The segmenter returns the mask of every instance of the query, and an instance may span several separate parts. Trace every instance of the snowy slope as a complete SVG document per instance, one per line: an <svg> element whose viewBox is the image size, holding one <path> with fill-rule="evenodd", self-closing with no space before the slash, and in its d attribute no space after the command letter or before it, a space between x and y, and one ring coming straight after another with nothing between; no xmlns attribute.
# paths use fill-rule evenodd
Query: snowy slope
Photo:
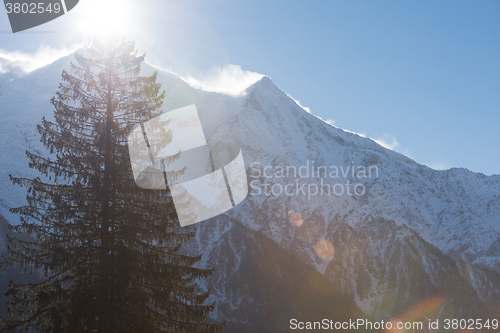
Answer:
<svg viewBox="0 0 500 333"><path fill-rule="evenodd" d="M309 198L302 193L298 195L254 196L233 212L234 217L264 232L279 242L285 244L294 238L285 239L289 210L300 212L304 218L317 214L316 224L326 231L332 220L336 219L353 226L362 221L368 214L394 220L399 225L406 225L418 233L423 239L455 257L464 256L479 263L486 254L491 267L496 267L500 253L492 249L498 242L500 235L500 176L487 176L462 169L453 169L442 171L430 169L396 152L384 148L370 139L356 135L330 125L303 110L268 78L264 78L249 89L243 110L229 119L212 135L212 139L230 135L244 150L244 156L248 167L254 162L262 169L267 166L295 166L297 170L302 166L313 163L317 166L336 166L345 170L350 166L378 166L378 177L358 179L350 173L337 179L318 177L300 178L300 183L321 185L321 180L334 184L349 181L353 184L363 184L367 194L360 196L349 196L319 195ZM298 179L291 174L289 178L269 177L266 182L284 185ZM255 224L254 213L257 209L265 223ZM260 174L249 168L249 177Z"/></svg>
<svg viewBox="0 0 500 333"><path fill-rule="evenodd" d="M21 204L25 196L25 190L12 186L8 175L14 172L17 176L32 177L38 174L28 168L28 160L24 152L28 150L43 153L44 149L39 140L39 135L36 129L36 124L40 123L43 116L52 117L52 107L50 100L57 90L60 80L62 70L69 67L70 57L65 57L48 66L39 69L26 76L8 81L3 83L0 89L0 112L1 116L0 127L0 154L1 158L0 175L0 186L1 190L0 201L0 213L10 220L15 222L19 218L8 213L8 208Z"/></svg>

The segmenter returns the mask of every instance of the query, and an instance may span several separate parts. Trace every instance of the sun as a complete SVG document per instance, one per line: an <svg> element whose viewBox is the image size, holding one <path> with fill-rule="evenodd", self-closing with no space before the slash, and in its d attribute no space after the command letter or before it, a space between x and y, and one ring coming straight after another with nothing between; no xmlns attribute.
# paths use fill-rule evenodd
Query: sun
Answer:
<svg viewBox="0 0 500 333"><path fill-rule="evenodd" d="M134 4L129 1L117 0L88 0L81 1L78 7L79 11L77 18L75 18L76 27L81 33L87 37L95 37L105 41L118 35L125 35L130 32L133 25L133 8Z"/></svg>

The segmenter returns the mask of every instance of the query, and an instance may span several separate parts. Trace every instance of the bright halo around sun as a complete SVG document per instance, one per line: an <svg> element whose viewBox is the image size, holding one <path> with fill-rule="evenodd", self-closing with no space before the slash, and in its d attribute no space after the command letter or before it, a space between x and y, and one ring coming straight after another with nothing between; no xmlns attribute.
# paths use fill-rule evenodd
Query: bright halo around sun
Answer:
<svg viewBox="0 0 500 333"><path fill-rule="evenodd" d="M88 37L93 37L105 41L113 38L119 35L125 35L129 33L132 25L133 18L131 14L133 11L133 3L129 1L111 0L87 0L85 1L80 1L79 11L79 15L76 20L77 28L80 32Z"/></svg>

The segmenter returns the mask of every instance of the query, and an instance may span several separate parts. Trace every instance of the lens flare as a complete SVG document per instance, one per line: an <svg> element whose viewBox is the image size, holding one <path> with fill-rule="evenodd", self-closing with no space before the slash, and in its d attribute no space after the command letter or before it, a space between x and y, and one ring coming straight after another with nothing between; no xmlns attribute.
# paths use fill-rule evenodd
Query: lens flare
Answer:
<svg viewBox="0 0 500 333"><path fill-rule="evenodd" d="M301 214L297 212L292 212L289 218L291 224L297 227L300 227L303 223L303 218Z"/></svg>
<svg viewBox="0 0 500 333"><path fill-rule="evenodd" d="M333 259L334 255L334 248L332 244L327 240L323 239L316 242L315 247L315 252L318 256L319 257L326 260L330 260Z"/></svg>
<svg viewBox="0 0 500 333"><path fill-rule="evenodd" d="M392 329L387 329L383 332L388 333L399 333L408 332L404 329L398 329L398 322L414 322L421 321L425 316L433 313L441 307L444 302L445 298L441 296L437 296L435 297L430 297L423 300L408 309L403 313L397 317L394 317L388 320L392 323Z"/></svg>

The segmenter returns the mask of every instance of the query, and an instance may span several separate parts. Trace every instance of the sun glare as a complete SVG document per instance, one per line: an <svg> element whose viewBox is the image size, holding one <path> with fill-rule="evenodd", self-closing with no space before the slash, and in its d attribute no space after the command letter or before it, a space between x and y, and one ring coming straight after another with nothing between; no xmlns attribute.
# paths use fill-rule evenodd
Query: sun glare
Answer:
<svg viewBox="0 0 500 333"><path fill-rule="evenodd" d="M133 6L129 1L109 0L104 1L100 0L88 0L81 2L80 15L76 20L78 30L88 37L95 37L105 41L117 35L123 35L128 33L132 24L132 17L130 14Z"/></svg>

